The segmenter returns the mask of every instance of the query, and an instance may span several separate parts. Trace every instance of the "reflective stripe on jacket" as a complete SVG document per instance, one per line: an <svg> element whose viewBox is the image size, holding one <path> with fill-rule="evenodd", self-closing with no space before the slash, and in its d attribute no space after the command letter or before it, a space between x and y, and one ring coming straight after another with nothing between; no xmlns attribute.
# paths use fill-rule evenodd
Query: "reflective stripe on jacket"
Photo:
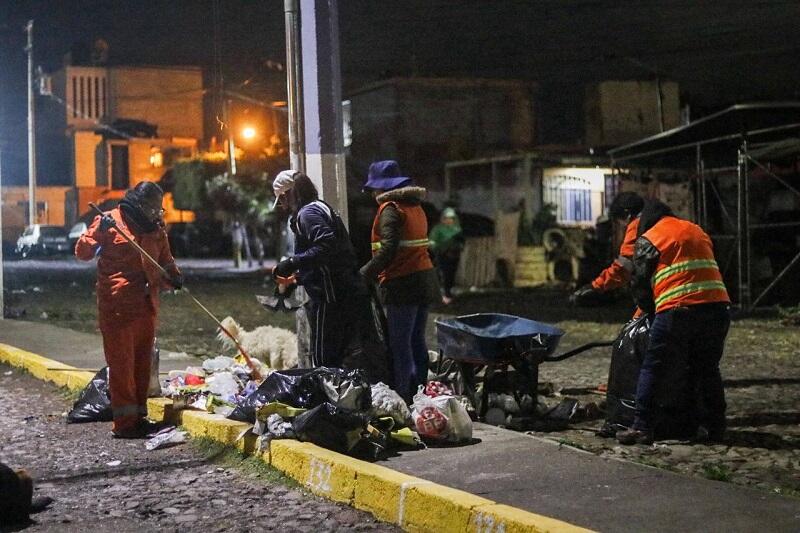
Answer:
<svg viewBox="0 0 800 533"><path fill-rule="evenodd" d="M397 251L392 260L377 276L380 283L417 272L432 269L433 265L428 252L429 243L427 235L428 231L427 219L422 206L393 201L381 203L375 217L372 229L371 244L373 255L381 248L380 223L381 214L386 207L391 205L399 212L403 222L402 234Z"/></svg>
<svg viewBox="0 0 800 533"><path fill-rule="evenodd" d="M712 242L706 233L698 226L688 221L673 217L664 217L642 236L658 250L658 260L650 280L656 313L677 307L719 302L731 302L713 253Z"/></svg>

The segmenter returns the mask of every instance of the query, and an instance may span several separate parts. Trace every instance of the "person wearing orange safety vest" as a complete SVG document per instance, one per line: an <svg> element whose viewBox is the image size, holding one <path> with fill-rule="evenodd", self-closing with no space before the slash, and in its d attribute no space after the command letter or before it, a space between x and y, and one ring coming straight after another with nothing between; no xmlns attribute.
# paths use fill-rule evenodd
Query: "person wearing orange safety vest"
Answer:
<svg viewBox="0 0 800 533"><path fill-rule="evenodd" d="M427 381L428 355L425 333L429 305L439 299L438 280L429 254L428 225L421 203L427 193L424 188L412 186L412 179L401 175L398 163L394 161L379 161L371 165L364 189L372 192L379 206L372 228L371 243L373 258L359 270L366 280L378 282L387 317L389 347L393 358L395 390L409 402L418 387Z"/></svg>
<svg viewBox="0 0 800 533"><path fill-rule="evenodd" d="M636 393L635 420L632 428L617 433L617 440L622 444L649 443L653 441L654 390L665 385L661 381L671 365L688 364L689 374L700 399L698 420L711 441L720 441L724 438L726 402L719 365L730 323L730 299L714 256L711 239L699 226L675 216L665 204L655 201L646 203L641 215L633 259L632 289L638 306L645 312L654 315L649 334L648 347L641 366Z"/></svg>
<svg viewBox="0 0 800 533"><path fill-rule="evenodd" d="M104 353L109 370L109 387L113 416L112 435L117 438L142 438L160 428L155 424L146 420L146 409L160 290L170 288L181 289L183 280L172 255L162 219L163 192L157 184L145 181L138 184L126 193L119 206L101 216L96 217L88 229L76 242L75 253L78 259L89 261L97 257L97 287L98 321L103 340ZM144 258L122 235L120 230L131 237L166 270L171 278L165 279L161 271Z"/></svg>
<svg viewBox="0 0 800 533"><path fill-rule="evenodd" d="M629 283L633 269L634 244L636 240L639 223L639 215L644 205L644 199L634 192L623 192L617 195L609 207L609 214L612 219L626 224L626 231L617 258L590 283L581 287L572 295L571 300L577 303L595 293L602 293L622 287Z"/></svg>

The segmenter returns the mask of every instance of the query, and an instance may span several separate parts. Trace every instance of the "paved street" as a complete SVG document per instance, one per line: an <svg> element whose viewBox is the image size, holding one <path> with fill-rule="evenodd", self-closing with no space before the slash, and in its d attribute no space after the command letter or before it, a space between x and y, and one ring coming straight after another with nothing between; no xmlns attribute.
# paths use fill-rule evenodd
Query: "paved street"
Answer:
<svg viewBox="0 0 800 533"><path fill-rule="evenodd" d="M371 515L308 494L266 467L253 467L253 460L243 462L235 457L214 455L214 450L186 444L163 450L145 451L143 441L114 440L109 437L110 423L66 425L62 416L72 404L56 388L8 366L0 366L0 460L13 468L27 467L36 480L37 494L53 496L57 501L47 511L34 516L35 522L24 531L110 532L173 531L351 531L355 530L398 531L394 526L376 522Z"/></svg>

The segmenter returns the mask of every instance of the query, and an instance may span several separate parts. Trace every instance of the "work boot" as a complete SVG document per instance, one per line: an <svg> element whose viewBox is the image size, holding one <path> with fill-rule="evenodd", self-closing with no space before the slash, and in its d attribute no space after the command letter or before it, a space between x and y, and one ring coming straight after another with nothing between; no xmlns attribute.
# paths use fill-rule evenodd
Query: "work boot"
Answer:
<svg viewBox="0 0 800 533"><path fill-rule="evenodd" d="M31 503L28 511L32 514L38 513L46 509L54 500L54 499L48 496L40 496L32 498Z"/></svg>
<svg viewBox="0 0 800 533"><path fill-rule="evenodd" d="M113 437L119 439L142 439L146 438L146 434L143 429L138 425L135 426L111 431Z"/></svg>
<svg viewBox="0 0 800 533"><path fill-rule="evenodd" d="M652 432L648 431L633 429L633 428L616 432L616 438L619 443L624 445L641 444L649 445L654 441Z"/></svg>
<svg viewBox="0 0 800 533"><path fill-rule="evenodd" d="M149 437L154 434L164 429L170 425L163 422L154 422L144 418L137 421L137 427L145 436Z"/></svg>

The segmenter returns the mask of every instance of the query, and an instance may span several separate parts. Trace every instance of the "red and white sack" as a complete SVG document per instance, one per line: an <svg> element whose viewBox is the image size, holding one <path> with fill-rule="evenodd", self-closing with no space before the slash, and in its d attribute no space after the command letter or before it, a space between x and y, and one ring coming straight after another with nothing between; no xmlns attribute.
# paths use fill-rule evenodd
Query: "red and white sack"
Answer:
<svg viewBox="0 0 800 533"><path fill-rule="evenodd" d="M420 392L414 396L412 408L412 417L416 430L424 439L443 442L461 442L472 439L472 422L465 408L454 396L444 395L432 398Z"/></svg>

